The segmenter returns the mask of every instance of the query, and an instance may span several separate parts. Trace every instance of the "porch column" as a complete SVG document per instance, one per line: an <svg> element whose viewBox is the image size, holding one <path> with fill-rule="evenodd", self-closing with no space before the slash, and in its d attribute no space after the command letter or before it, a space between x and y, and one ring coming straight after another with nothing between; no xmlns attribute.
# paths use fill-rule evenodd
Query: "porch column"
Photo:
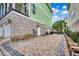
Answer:
<svg viewBox="0 0 79 59"><path fill-rule="evenodd" d="M9 10L9 3L7 3L7 13Z"/></svg>
<svg viewBox="0 0 79 59"><path fill-rule="evenodd" d="M15 9L15 3L12 3L12 8Z"/></svg>
<svg viewBox="0 0 79 59"><path fill-rule="evenodd" d="M2 17L2 2L1 4L1 19Z"/></svg>
<svg viewBox="0 0 79 59"><path fill-rule="evenodd" d="M4 5L4 9L3 10L5 16L5 3L2 5Z"/></svg>

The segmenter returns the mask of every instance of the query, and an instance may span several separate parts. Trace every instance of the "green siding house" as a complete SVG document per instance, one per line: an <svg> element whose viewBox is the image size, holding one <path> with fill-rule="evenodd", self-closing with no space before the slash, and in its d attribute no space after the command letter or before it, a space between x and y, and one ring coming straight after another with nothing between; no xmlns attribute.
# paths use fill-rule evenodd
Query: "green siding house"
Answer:
<svg viewBox="0 0 79 59"><path fill-rule="evenodd" d="M52 24L52 17L51 19L52 15L51 17L51 11L49 7L51 5L45 4L40 3L38 4L31 4L30 9L30 17L35 18L32 20L34 20L43 24L48 25L46 26L51 26Z"/></svg>
<svg viewBox="0 0 79 59"><path fill-rule="evenodd" d="M18 10L21 12L28 14L32 18L33 21L36 21L40 23L48 26L52 26L52 16L51 16L51 7L50 7L50 4L47 4L47 3L31 3L30 5L28 2L26 5L28 6L26 8L27 11L24 11L25 10L25 7L23 3L16 4L16 9ZM27 12L28 11L28 12Z"/></svg>
<svg viewBox="0 0 79 59"><path fill-rule="evenodd" d="M46 3L1 3L0 6L0 37L2 37L6 39L7 38L12 38L10 39L17 37L23 38L25 35L35 36L46 35L44 34L48 32L49 33L53 30L51 29L52 27L52 22L51 9L50 4Z"/></svg>

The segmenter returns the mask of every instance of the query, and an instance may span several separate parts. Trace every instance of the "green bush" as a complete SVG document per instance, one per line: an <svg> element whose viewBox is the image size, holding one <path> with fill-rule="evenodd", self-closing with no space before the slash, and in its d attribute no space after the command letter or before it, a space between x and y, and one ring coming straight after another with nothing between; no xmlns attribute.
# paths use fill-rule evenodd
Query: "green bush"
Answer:
<svg viewBox="0 0 79 59"><path fill-rule="evenodd" d="M62 20L55 22L52 27L54 27L52 28L60 32L64 32L63 31L67 26L67 22L66 24L65 20Z"/></svg>
<svg viewBox="0 0 79 59"><path fill-rule="evenodd" d="M64 32L67 33L71 33L71 30L67 28L68 29L64 29Z"/></svg>
<svg viewBox="0 0 79 59"><path fill-rule="evenodd" d="M78 38L78 45L79 43L79 36Z"/></svg>
<svg viewBox="0 0 79 59"><path fill-rule="evenodd" d="M78 37L79 39L79 33L77 32L72 32L71 35L72 40L78 43L79 42Z"/></svg>

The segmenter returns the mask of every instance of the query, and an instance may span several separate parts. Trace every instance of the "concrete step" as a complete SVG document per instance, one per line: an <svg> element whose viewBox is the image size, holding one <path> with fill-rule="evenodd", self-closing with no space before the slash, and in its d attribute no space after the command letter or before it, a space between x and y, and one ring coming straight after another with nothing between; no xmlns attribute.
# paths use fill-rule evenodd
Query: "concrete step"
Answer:
<svg viewBox="0 0 79 59"><path fill-rule="evenodd" d="M0 51L3 56L11 56L11 54L6 51L1 45L0 47Z"/></svg>
<svg viewBox="0 0 79 59"><path fill-rule="evenodd" d="M1 52L0 50L0 56L3 56Z"/></svg>
<svg viewBox="0 0 79 59"><path fill-rule="evenodd" d="M79 56L79 54L78 53L74 53L74 56Z"/></svg>
<svg viewBox="0 0 79 59"><path fill-rule="evenodd" d="M2 45L1 46L9 53L13 56L25 56L19 52L15 49L8 43L7 42Z"/></svg>

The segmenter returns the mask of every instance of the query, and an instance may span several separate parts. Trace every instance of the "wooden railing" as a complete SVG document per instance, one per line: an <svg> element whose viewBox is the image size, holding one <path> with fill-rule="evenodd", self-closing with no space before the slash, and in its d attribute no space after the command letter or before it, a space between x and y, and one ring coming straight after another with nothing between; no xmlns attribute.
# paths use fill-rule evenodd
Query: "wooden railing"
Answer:
<svg viewBox="0 0 79 59"><path fill-rule="evenodd" d="M70 56L79 56L79 45L76 43L69 37L65 34L64 34L66 42Z"/></svg>

